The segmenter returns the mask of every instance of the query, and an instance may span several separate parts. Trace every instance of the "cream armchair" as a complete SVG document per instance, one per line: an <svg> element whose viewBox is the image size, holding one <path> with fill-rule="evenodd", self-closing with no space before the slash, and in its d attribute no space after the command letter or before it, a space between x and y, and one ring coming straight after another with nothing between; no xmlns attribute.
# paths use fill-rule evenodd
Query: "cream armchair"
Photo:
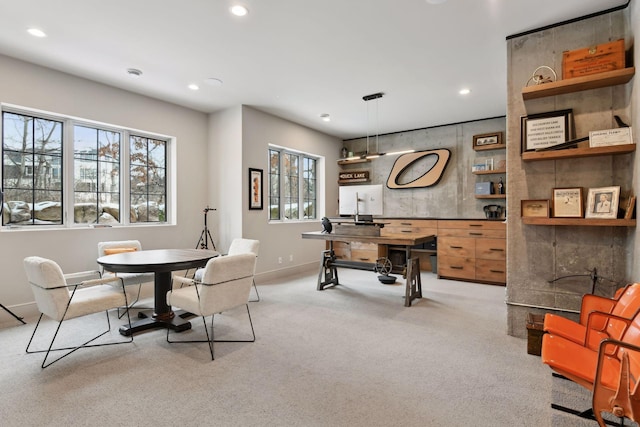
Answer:
<svg viewBox="0 0 640 427"><path fill-rule="evenodd" d="M24 258L24 266L27 278L33 292L37 306L41 314L26 348L26 353L46 353L42 365L43 369L81 348L127 343L132 342L133 338L123 341L114 341L101 344L88 345L111 330L108 310L127 305L130 295L126 293L122 278L115 277L101 278L98 271L84 272L65 275L59 265L51 260L35 256ZM79 317L101 312L106 312L107 320L107 329L98 335L79 345L68 347L54 347L54 343L64 321ZM31 345L44 315L58 323L48 348L39 350L32 350ZM64 354L54 360L47 363L47 359L52 351L62 351L67 350ZM80 278L94 277L94 279L80 280ZM131 324L127 311L129 325ZM113 287L110 283L117 283Z"/></svg>
<svg viewBox="0 0 640 427"><path fill-rule="evenodd" d="M174 281L189 285L174 289L167 293L167 304L177 307L202 318L206 335L206 340L170 341L170 329L167 329L167 341L171 343L187 343L208 342L212 360L214 360L214 342L255 342L255 336L248 303L248 298L252 287L255 264L255 254L238 254L210 259L203 270L201 281L184 277L174 276ZM251 328L252 340L215 340L213 325L215 314L236 308L243 305L246 307L247 313ZM209 334L206 321L206 316L211 316L211 334Z"/></svg>

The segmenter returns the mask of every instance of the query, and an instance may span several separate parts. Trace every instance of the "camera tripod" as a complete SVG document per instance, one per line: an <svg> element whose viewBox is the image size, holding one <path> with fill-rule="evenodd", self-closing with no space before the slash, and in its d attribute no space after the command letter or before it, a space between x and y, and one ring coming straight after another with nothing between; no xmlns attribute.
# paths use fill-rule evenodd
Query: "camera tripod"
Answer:
<svg viewBox="0 0 640 427"><path fill-rule="evenodd" d="M196 245L196 249L200 248L201 249L209 249L208 246L209 240L213 248L213 250L217 250L210 232L207 226L207 215L210 210L216 210L207 206L203 211L204 213L204 228L201 233L200 237Z"/></svg>

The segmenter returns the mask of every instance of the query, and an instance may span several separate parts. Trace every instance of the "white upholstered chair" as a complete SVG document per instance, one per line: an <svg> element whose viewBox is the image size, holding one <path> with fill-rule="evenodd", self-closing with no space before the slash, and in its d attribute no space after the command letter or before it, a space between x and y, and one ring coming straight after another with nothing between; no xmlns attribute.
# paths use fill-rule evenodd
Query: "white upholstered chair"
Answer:
<svg viewBox="0 0 640 427"><path fill-rule="evenodd" d="M35 327L26 349L27 353L46 352L41 368L45 368L80 348L127 343L132 342L132 337L125 341L112 341L107 343L88 345L111 330L108 310L127 305L128 295L121 279L116 277L101 278L99 271L82 272L65 275L60 267L56 262L42 257L32 256L24 259L24 266L27 278L33 292L37 306L41 314ZM107 329L98 335L79 345L70 347L54 347L54 343L62 325L63 321L91 314L98 313L104 311L107 315ZM50 343L47 349L34 350L30 348L44 315L58 323ZM54 360L46 363L51 351L67 351ZM81 280L79 279L93 277L94 279Z"/></svg>
<svg viewBox="0 0 640 427"><path fill-rule="evenodd" d="M252 284L255 266L255 254L239 254L213 258L209 260L203 270L201 281L175 275L174 280L189 285L179 288L175 288L167 293L167 304L177 307L202 318L207 340L201 340L170 341L170 329L167 329L167 341L171 343L200 342L208 342L212 360L214 360L214 342L255 342L255 337L248 302ZM241 306L246 306L247 313L251 328L252 340L215 340L213 324L215 315ZM211 335L209 332L206 321L206 316L211 316Z"/></svg>
<svg viewBox="0 0 640 427"><path fill-rule="evenodd" d="M136 295L126 308L127 309L131 308L138 302L142 286L143 283L152 282L154 281L154 273L117 273L106 271L101 267L103 277L111 277L116 276L122 278L125 286L138 286ZM123 240L121 241L106 241L98 243L98 257L126 252L139 251L143 249L139 240ZM120 314L120 309L118 309L118 317L121 318L123 314Z"/></svg>
<svg viewBox="0 0 640 427"><path fill-rule="evenodd" d="M234 255L248 253L254 254L255 258L254 269L254 275L255 273L255 268L257 263L257 259L260 245L260 241L251 239L239 238L235 238L232 242L229 248L227 255ZM197 269L194 275L194 279L201 282L202 278L203 269ZM252 283L256 294L257 299L248 301L252 302L260 301L260 297L254 279Z"/></svg>

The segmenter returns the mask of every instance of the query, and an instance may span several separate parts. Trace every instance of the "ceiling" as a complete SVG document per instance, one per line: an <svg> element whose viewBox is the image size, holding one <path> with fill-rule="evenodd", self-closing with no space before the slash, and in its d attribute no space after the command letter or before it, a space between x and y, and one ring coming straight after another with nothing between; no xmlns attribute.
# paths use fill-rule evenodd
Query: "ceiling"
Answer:
<svg viewBox="0 0 640 427"><path fill-rule="evenodd" d="M449 0L437 5L435 0L326 0L314 2L299 0L187 0L179 1L125 0L0 0L0 53L82 77L209 113L243 104L344 139L506 115L506 37L512 35L626 4L627 0ZM228 13L233 3L243 3L250 13L242 18ZM48 35L37 39L25 31L36 26ZM363 96L383 91L385 97L365 103ZM144 74L136 79L127 74L127 68L140 69ZM219 87L206 82L209 77L223 81ZM330 114L331 122L320 121L320 114ZM472 90L467 96L457 94L464 87ZM193 91L186 86L195 82L201 89Z"/></svg>

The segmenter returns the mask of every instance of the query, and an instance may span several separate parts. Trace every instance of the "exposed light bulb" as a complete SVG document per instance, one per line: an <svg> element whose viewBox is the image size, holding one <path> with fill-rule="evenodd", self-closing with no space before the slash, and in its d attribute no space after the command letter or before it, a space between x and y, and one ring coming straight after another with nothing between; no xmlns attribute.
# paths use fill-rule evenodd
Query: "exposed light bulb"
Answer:
<svg viewBox="0 0 640 427"><path fill-rule="evenodd" d="M199 86L195 84L191 83L193 84L189 84L188 87L190 90L195 91L199 90Z"/></svg>
<svg viewBox="0 0 640 427"><path fill-rule="evenodd" d="M459 91L460 96L461 95L467 95L471 93L471 90L467 88L464 88Z"/></svg>

